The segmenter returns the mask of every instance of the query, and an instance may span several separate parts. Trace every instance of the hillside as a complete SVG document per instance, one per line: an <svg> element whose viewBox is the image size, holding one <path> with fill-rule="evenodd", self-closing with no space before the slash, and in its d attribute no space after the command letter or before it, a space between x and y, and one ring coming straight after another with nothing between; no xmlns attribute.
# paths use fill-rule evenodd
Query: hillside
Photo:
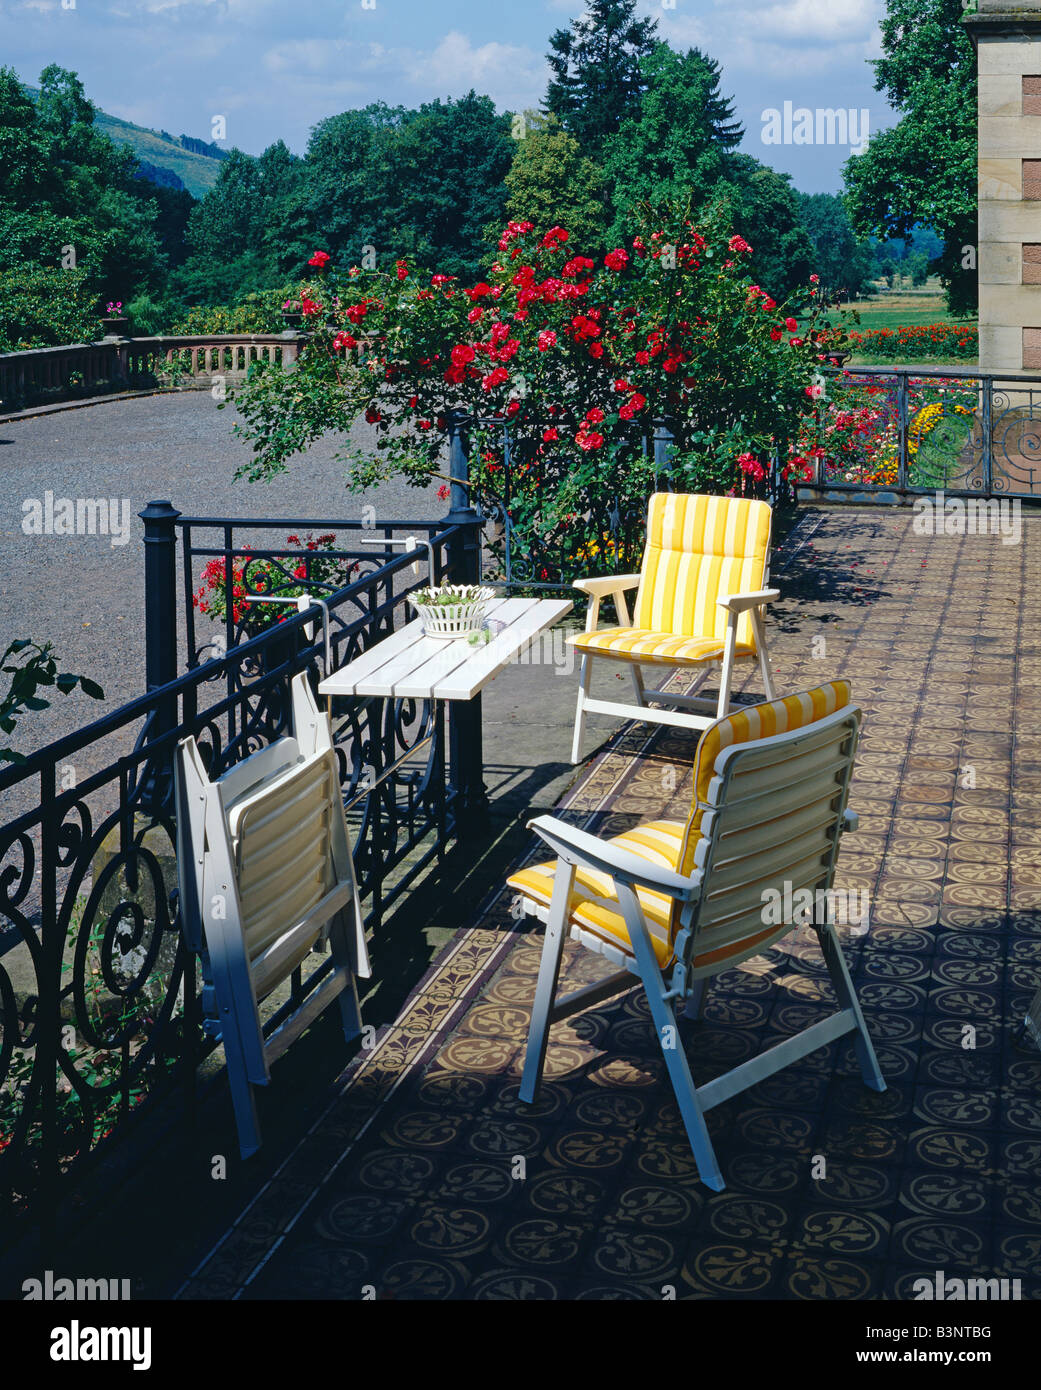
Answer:
<svg viewBox="0 0 1041 1390"><path fill-rule="evenodd" d="M216 153L206 154L187 149L174 137L129 123L98 110L95 119L96 128L117 143L129 145L143 163L174 174L194 197L201 198L215 183L222 154L215 146L208 146ZM205 142L195 141L200 146Z"/></svg>

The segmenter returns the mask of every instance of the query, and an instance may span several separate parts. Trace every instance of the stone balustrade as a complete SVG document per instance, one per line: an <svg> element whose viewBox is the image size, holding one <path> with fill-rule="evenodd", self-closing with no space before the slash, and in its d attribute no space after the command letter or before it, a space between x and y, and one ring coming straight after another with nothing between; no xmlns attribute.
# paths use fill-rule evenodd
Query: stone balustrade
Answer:
<svg viewBox="0 0 1041 1390"><path fill-rule="evenodd" d="M254 361L287 366L295 362L308 335L289 332L280 334L173 335L137 338L108 338L98 342L65 345L0 354L0 414L8 414L27 407L106 393L162 386L184 389L208 389L220 382L241 381Z"/></svg>

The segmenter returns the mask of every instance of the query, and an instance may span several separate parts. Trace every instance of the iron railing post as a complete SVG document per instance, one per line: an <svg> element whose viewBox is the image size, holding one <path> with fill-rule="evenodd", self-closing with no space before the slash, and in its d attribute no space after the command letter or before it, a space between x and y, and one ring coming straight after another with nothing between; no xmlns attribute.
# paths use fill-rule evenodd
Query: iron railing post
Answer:
<svg viewBox="0 0 1041 1390"><path fill-rule="evenodd" d="M470 497L468 456L467 418L462 411L452 411L449 420L449 440L450 508L444 523L459 528L447 543L450 582L458 584L478 584L481 577L481 521ZM485 819L488 803L483 777L483 724L481 695L467 701L451 701L449 705L449 758L450 780L456 803L456 827L471 832Z"/></svg>
<svg viewBox="0 0 1041 1390"><path fill-rule="evenodd" d="M653 437L653 455L656 483L659 474L669 474L671 470L670 447L673 442L673 436L664 420L657 418L654 422Z"/></svg>
<svg viewBox="0 0 1041 1390"><path fill-rule="evenodd" d="M982 412L982 490L984 496L991 497L993 489L993 380L990 376L981 378Z"/></svg>
<svg viewBox="0 0 1041 1390"><path fill-rule="evenodd" d="M156 692L177 678L177 635L176 522L181 514L168 500L151 501L139 515L144 522L146 690ZM143 792L143 803L155 810L170 804L172 787L170 766L160 768L152 764L148 771ZM177 696L167 696L157 702L147 741L153 741L177 727Z"/></svg>
<svg viewBox="0 0 1041 1390"><path fill-rule="evenodd" d="M908 452L909 440L908 417L908 380L906 372L897 371L897 386L896 384L898 431L898 471L897 484L899 490L909 487L909 456Z"/></svg>

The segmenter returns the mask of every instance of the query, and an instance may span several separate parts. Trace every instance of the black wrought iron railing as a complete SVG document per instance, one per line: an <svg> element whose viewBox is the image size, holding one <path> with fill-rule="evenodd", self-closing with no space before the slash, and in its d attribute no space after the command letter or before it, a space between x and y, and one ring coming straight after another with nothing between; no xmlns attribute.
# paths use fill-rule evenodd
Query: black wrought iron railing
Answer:
<svg viewBox="0 0 1041 1390"><path fill-rule="evenodd" d="M342 556L323 551L323 559L351 569L338 589L306 569L307 557L268 546L262 554L273 589L308 584L323 601L299 612L294 601L276 623L257 633L234 621L227 649L214 652L193 624L191 566L239 554L240 529L293 531L293 522L180 518L167 502L145 510L149 693L0 772L0 1190L0 1223L40 1200L52 1211L63 1177L77 1170L139 1107L179 1086L190 1099L197 1084L198 1066L213 1045L203 1032L197 963L182 941L178 916L172 769L177 741L193 734L214 776L286 731L289 682L301 670L316 680L412 619L406 595L434 575L470 578L474 520L407 524L424 537L417 552L393 553L394 523L378 523L372 548L355 534ZM352 829L357 874L370 927L378 928L386 911L445 850L457 830L458 789L446 774L450 740L442 713L432 702L352 699L331 707L342 790ZM273 1029L311 985L297 972L290 997L276 999L266 1026ZM180 589L188 606L177 618L176 552L179 529L185 566ZM176 671L178 632L188 635L188 670ZM199 543L214 525L221 533L216 548Z"/></svg>
<svg viewBox="0 0 1041 1390"><path fill-rule="evenodd" d="M813 459L811 475L796 474L795 483L800 495L846 497L850 494L916 494L938 490L963 496L1041 499L1041 376L1010 371L917 366L913 367L850 367L833 377L819 406L822 453Z"/></svg>

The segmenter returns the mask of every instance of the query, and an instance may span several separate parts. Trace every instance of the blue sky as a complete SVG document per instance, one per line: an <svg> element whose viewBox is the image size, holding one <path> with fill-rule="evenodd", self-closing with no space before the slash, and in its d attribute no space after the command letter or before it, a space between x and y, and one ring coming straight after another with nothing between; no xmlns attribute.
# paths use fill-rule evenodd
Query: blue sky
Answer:
<svg viewBox="0 0 1041 1390"><path fill-rule="evenodd" d="M325 116L378 99L408 105L465 93L471 87L492 96L501 110L537 106L545 90L547 36L583 11L573 0L361 0L38 0L0 0L0 59L32 83L49 61L78 71L91 98L109 113L146 126L210 139L213 116L226 117L227 142L255 154L279 137L302 153L311 127ZM878 55L878 26L885 0L673 0L641 0L639 10L657 17L660 35L681 50L696 44L722 62L725 89L746 128L745 151L791 174L802 191L838 191L847 150L837 145L762 144L763 112L770 108L867 108L871 132L893 123L894 115L874 88L868 59Z"/></svg>

